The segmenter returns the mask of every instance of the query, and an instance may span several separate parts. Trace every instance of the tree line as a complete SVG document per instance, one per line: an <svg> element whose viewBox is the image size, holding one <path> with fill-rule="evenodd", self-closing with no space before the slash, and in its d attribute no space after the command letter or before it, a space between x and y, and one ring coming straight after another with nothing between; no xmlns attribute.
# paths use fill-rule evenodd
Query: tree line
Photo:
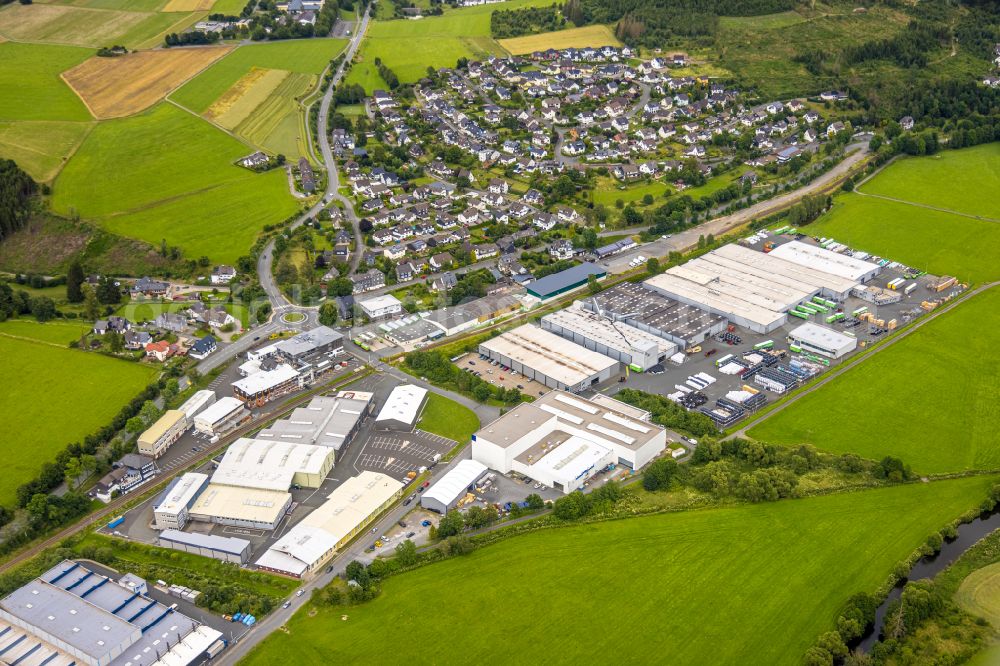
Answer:
<svg viewBox="0 0 1000 666"><path fill-rule="evenodd" d="M39 189L37 183L12 160L6 159L0 159L0 242L24 226L30 218L33 208L33 200Z"/></svg>

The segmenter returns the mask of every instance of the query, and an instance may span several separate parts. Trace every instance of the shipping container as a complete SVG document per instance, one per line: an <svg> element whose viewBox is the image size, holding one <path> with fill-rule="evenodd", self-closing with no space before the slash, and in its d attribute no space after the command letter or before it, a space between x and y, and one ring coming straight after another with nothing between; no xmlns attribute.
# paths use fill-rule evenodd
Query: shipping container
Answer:
<svg viewBox="0 0 1000 666"><path fill-rule="evenodd" d="M917 287L918 286L916 282L914 282L910 284L904 289L904 294L907 295L911 294Z"/></svg>
<svg viewBox="0 0 1000 666"><path fill-rule="evenodd" d="M733 354L728 354L718 359L715 363L716 367L720 367L733 358Z"/></svg>
<svg viewBox="0 0 1000 666"><path fill-rule="evenodd" d="M851 313L853 317L857 317L868 312L868 306L863 306L858 308Z"/></svg>
<svg viewBox="0 0 1000 666"><path fill-rule="evenodd" d="M797 345L791 344L789 347L790 350L795 353L801 353L802 351L801 347Z"/></svg>
<svg viewBox="0 0 1000 666"><path fill-rule="evenodd" d="M759 350L772 349L774 346L774 340L768 340L755 344L753 347L754 350Z"/></svg>
<svg viewBox="0 0 1000 666"><path fill-rule="evenodd" d="M801 319L808 320L809 316L806 314L794 310L787 313L790 315Z"/></svg>
<svg viewBox="0 0 1000 666"><path fill-rule="evenodd" d="M107 527L112 529L120 525L124 522L124 515L115 518L107 524Z"/></svg>

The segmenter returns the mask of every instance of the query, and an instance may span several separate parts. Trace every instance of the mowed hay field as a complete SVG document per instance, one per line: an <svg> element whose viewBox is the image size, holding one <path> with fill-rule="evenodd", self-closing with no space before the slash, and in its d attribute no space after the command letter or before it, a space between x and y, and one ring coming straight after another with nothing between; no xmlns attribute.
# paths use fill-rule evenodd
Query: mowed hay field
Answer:
<svg viewBox="0 0 1000 666"><path fill-rule="evenodd" d="M895 455L920 473L945 473L976 469L989 470L1000 469L1000 403L1000 355L996 351L1000 342L1000 287L975 295L884 350L877 351L854 368L807 395L748 431L756 439L779 444L808 443L835 453L850 452L872 459Z"/></svg>
<svg viewBox="0 0 1000 666"><path fill-rule="evenodd" d="M976 477L729 508L689 511L540 531L508 539L470 554L388 578L375 601L345 608L306 608L289 620L286 631L272 633L243 663L262 666L286 661L298 663L361 663L371 658L373 646L380 646L378 662L403 664L464 663L484 645L504 645L494 656L502 663L535 662L575 664L609 660L618 663L727 664L801 664L804 652L820 633L833 629L838 611L852 594L873 589L932 532L982 500L995 477ZM406 649L414 637L426 634L428 617L449 628L446 640L435 641L431 649Z"/></svg>
<svg viewBox="0 0 1000 666"><path fill-rule="evenodd" d="M288 192L284 174L280 170L262 175L234 166L233 162L253 149L206 122L170 104L163 103L148 111L128 118L105 121L96 126L55 181L52 202L53 210L62 214L76 212L118 234L159 244L162 239L183 249L186 257L206 256L229 263L246 252L264 223L283 219L295 211L297 206Z"/></svg>
<svg viewBox="0 0 1000 666"><path fill-rule="evenodd" d="M204 14L165 13L129 11L60 5L23 5L14 2L0 10L0 34L15 41L51 43L96 47L114 44L120 44L133 48L155 45L166 32L178 32Z"/></svg>
<svg viewBox="0 0 1000 666"><path fill-rule="evenodd" d="M0 379L6 388L0 394L0 409L5 421L4 456L4 474L0 475L0 504L13 504L17 487L35 476L43 462L49 461L68 444L81 439L105 424L130 400L157 375L152 367L67 348L67 343L79 336L78 327L10 321L0 324Z"/></svg>
<svg viewBox="0 0 1000 666"><path fill-rule="evenodd" d="M994 628L1000 628L1000 563L995 563L991 565L974 571L965 578L955 596L955 600L966 610L973 614L988 620Z"/></svg>
<svg viewBox="0 0 1000 666"><path fill-rule="evenodd" d="M162 10L165 12L179 12L206 11L212 9L215 0L169 0Z"/></svg>
<svg viewBox="0 0 1000 666"><path fill-rule="evenodd" d="M230 51L229 47L177 48L166 50L141 51L114 58L93 57L63 74L63 78L81 97L96 118L103 119L127 116L143 111L162 99L171 91Z"/></svg>
<svg viewBox="0 0 1000 666"><path fill-rule="evenodd" d="M959 150L945 150L933 156L899 159L860 188L863 193L888 197L918 204L932 206L970 215L988 217L1000 223L1000 143L996 142Z"/></svg>
<svg viewBox="0 0 1000 666"><path fill-rule="evenodd" d="M583 27L506 39L498 40L499 45L515 56L550 49L559 49L610 46L619 46L620 42L614 35L608 26L602 25L592 25Z"/></svg>
<svg viewBox="0 0 1000 666"><path fill-rule="evenodd" d="M0 120L43 120L88 121L92 118L83 102L59 76L62 72L77 65L94 54L90 49L73 47L5 42L0 44Z"/></svg>
<svg viewBox="0 0 1000 666"><path fill-rule="evenodd" d="M14 122L0 121L0 156L15 160L19 167L23 169L37 181L48 182L55 178L64 163L80 144L93 126L93 123L83 122L48 121L20 121Z"/></svg>

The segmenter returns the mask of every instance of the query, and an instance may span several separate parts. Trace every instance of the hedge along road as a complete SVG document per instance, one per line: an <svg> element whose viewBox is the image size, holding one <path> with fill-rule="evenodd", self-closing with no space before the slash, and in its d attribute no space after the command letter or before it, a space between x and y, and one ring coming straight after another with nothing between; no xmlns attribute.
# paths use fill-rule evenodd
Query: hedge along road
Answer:
<svg viewBox="0 0 1000 666"><path fill-rule="evenodd" d="M314 396L324 391L352 383L371 374L371 369L365 372L359 372L349 377L339 377L328 383L292 398L282 403L273 411L263 413L260 418L254 420L223 438L215 445L206 449L204 455L193 460L189 464L161 477L157 483L143 491L141 495L124 495L110 502L105 508L85 516L78 522L37 543L17 553L0 565L0 574L4 573L64 540L90 527L107 519L133 503L141 503L154 494L164 489L169 482L192 467L202 464L238 439L259 428L265 423L285 416Z"/></svg>

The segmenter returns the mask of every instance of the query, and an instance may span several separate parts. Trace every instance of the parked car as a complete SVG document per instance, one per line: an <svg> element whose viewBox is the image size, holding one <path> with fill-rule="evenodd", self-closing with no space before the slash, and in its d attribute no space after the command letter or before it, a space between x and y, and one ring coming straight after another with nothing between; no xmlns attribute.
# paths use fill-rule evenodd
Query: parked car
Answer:
<svg viewBox="0 0 1000 666"><path fill-rule="evenodd" d="M431 521L426 519L421 522L421 526L423 527L427 527L431 526Z"/></svg>
<svg viewBox="0 0 1000 666"><path fill-rule="evenodd" d="M407 538L411 538L415 536L416 534L417 533L410 531L412 532L407 533Z"/></svg>

